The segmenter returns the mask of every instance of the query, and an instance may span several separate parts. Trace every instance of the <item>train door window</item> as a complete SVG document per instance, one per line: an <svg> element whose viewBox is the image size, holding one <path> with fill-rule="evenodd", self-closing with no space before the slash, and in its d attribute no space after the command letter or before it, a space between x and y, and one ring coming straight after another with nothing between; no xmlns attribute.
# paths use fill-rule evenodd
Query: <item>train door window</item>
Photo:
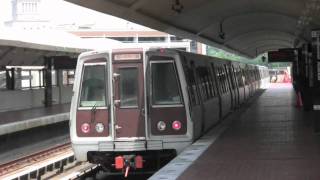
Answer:
<svg viewBox="0 0 320 180"><path fill-rule="evenodd" d="M188 67L186 67L186 74L185 72L187 79L188 87L188 91L191 101L192 105L196 105L199 104L198 93L196 86L196 83L194 73L192 69Z"/></svg>
<svg viewBox="0 0 320 180"><path fill-rule="evenodd" d="M138 69L135 67L131 68L121 68L119 69L120 77L120 81L119 85L120 91L120 107L124 108L133 107L138 107Z"/></svg>
<svg viewBox="0 0 320 180"><path fill-rule="evenodd" d="M224 91L225 94L227 91L226 77L225 70L224 71L223 67L221 67L222 79L222 83L224 88L223 92Z"/></svg>
<svg viewBox="0 0 320 180"><path fill-rule="evenodd" d="M243 87L244 85L242 71L243 70L239 67L237 70L237 75L239 87Z"/></svg>
<svg viewBox="0 0 320 180"><path fill-rule="evenodd" d="M223 82L225 86L225 92L228 92L229 90L228 80L227 77L228 79L226 69L222 67L223 77Z"/></svg>
<svg viewBox="0 0 320 180"><path fill-rule="evenodd" d="M247 69L242 69L242 73L243 75L242 76L244 80L244 84L247 85L248 85L247 73Z"/></svg>
<svg viewBox="0 0 320 180"><path fill-rule="evenodd" d="M216 95L215 87L216 87L214 79L212 76L212 73L211 73L209 68L205 68L207 69L207 72L208 86L211 97L215 97Z"/></svg>
<svg viewBox="0 0 320 180"><path fill-rule="evenodd" d="M238 72L236 67L232 65L232 66L231 70L232 68L233 79L235 87L235 88L240 86L238 80Z"/></svg>
<svg viewBox="0 0 320 180"><path fill-rule="evenodd" d="M225 65L225 68L227 76L228 77L227 80L228 83L227 84L229 85L229 89L235 89L235 85L233 80L233 76L232 72L231 67L230 65Z"/></svg>
<svg viewBox="0 0 320 180"><path fill-rule="evenodd" d="M213 63L211 63L211 72L212 72L210 76L212 83L212 91L214 96L217 96L218 94L217 89L218 85L217 80L216 78L217 78L216 74L217 75L215 71L216 69Z"/></svg>
<svg viewBox="0 0 320 180"><path fill-rule="evenodd" d="M225 94L228 90L227 89L226 75L225 71L223 67L221 67L220 71L221 69L221 74L223 87L223 91Z"/></svg>
<svg viewBox="0 0 320 180"><path fill-rule="evenodd" d="M228 66L227 66L229 70L229 74L231 87L233 89L237 88L236 87L235 77L233 67L232 65Z"/></svg>
<svg viewBox="0 0 320 180"><path fill-rule="evenodd" d="M196 81L196 85L199 90L200 96L202 100L203 100L207 99L205 98L205 94L204 89L202 85L202 80L200 74L201 72L199 67L197 67L196 70L196 77L198 81Z"/></svg>
<svg viewBox="0 0 320 180"><path fill-rule="evenodd" d="M80 107L91 107L95 106L100 107L105 107L106 105L106 75L107 77L105 65L85 65L84 67L82 81L81 88Z"/></svg>
<svg viewBox="0 0 320 180"><path fill-rule="evenodd" d="M206 67L202 66L203 67L197 67L197 74L199 78L199 89L201 89L202 95L203 100L207 100L211 98L212 96L211 92L210 87L211 86L209 80L209 73Z"/></svg>
<svg viewBox="0 0 320 180"><path fill-rule="evenodd" d="M223 87L221 79L221 74L220 67L217 67L216 70L216 76L219 83L219 91L222 92L223 92L223 88L222 85Z"/></svg>
<svg viewBox="0 0 320 180"><path fill-rule="evenodd" d="M177 73L173 62L161 62L159 63L151 63L151 67L152 91L152 101L153 105L167 105L182 104L182 100L180 94L179 83Z"/></svg>
<svg viewBox="0 0 320 180"><path fill-rule="evenodd" d="M222 93L225 93L226 92L225 85L223 78L224 78L223 75L224 77L223 72L221 67L218 67L218 74L220 85L220 89Z"/></svg>

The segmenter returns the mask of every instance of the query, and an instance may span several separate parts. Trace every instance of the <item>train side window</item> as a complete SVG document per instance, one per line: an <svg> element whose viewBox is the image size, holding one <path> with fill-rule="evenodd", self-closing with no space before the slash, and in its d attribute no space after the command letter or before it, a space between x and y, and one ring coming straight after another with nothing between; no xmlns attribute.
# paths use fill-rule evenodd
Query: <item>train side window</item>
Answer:
<svg viewBox="0 0 320 180"><path fill-rule="evenodd" d="M175 67L173 62L161 62L159 63L151 63L151 68L152 90L152 101L153 105L167 105L182 104L182 101L180 93L178 77Z"/></svg>
<svg viewBox="0 0 320 180"><path fill-rule="evenodd" d="M84 67L82 81L81 88L80 107L91 107L95 106L100 107L105 107L106 105L106 76L106 70L105 65L93 65L87 66L85 65Z"/></svg>

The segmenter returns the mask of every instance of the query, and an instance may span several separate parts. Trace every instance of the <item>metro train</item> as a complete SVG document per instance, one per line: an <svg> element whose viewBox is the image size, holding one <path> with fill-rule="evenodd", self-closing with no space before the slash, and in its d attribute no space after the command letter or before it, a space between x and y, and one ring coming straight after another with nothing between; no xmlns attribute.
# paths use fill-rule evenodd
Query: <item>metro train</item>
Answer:
<svg viewBox="0 0 320 180"><path fill-rule="evenodd" d="M267 87L269 82L268 71L266 67L247 64L171 49L158 49L145 51L141 49L120 49L116 50L83 53L79 56L76 71L70 115L70 132L72 145L76 159L102 165L106 169L113 172L122 172L126 174L130 171L154 171L168 162L180 152L214 126L220 122L230 113L238 107L255 93L257 89Z"/></svg>

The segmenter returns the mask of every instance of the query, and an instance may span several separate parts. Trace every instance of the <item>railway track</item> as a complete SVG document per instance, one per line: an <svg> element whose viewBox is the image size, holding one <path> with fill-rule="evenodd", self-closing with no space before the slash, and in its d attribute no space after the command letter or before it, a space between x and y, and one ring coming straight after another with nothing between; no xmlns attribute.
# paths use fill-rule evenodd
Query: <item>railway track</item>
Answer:
<svg viewBox="0 0 320 180"><path fill-rule="evenodd" d="M78 162L75 160L73 152L71 147L71 143L67 143L60 145L31 154L2 164L0 164L0 180L21 180L38 179L36 180L45 179L74 180L79 179L85 179L87 178L92 179L92 177L96 177L98 172L101 172L102 168L98 165L91 164L86 162ZM102 174L104 180L107 176L107 179L122 179L124 174L109 173L107 172ZM146 177L142 178L140 174L139 178L134 177L138 174L136 174L127 179L146 179Z"/></svg>
<svg viewBox="0 0 320 180"><path fill-rule="evenodd" d="M0 165L0 179L30 179L32 178L41 179L41 176L48 172L53 171L63 171L64 166L75 161L71 147L71 143L68 143L60 145L44 150L40 151L36 153L22 157L6 163Z"/></svg>

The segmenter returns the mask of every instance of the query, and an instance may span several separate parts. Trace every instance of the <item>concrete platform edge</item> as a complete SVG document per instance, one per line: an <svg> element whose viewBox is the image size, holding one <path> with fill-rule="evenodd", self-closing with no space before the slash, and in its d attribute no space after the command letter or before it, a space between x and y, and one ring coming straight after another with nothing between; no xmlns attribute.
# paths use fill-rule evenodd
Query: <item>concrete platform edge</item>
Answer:
<svg viewBox="0 0 320 180"><path fill-rule="evenodd" d="M65 113L63 113L52 115L40 117L38 118L30 119L18 122L5 124L0 126L0 135L3 135L12 133L29 129L41 126L45 126L48 125L53 124L64 121L68 121L69 119L69 112Z"/></svg>
<svg viewBox="0 0 320 180"><path fill-rule="evenodd" d="M233 112L223 120L223 122L215 127L209 131L203 136L184 150L175 158L148 179L150 180L173 180L178 178L181 174L208 149L219 137L221 135L229 128L230 124L252 104L265 90L261 89L250 99L242 105L242 107Z"/></svg>

